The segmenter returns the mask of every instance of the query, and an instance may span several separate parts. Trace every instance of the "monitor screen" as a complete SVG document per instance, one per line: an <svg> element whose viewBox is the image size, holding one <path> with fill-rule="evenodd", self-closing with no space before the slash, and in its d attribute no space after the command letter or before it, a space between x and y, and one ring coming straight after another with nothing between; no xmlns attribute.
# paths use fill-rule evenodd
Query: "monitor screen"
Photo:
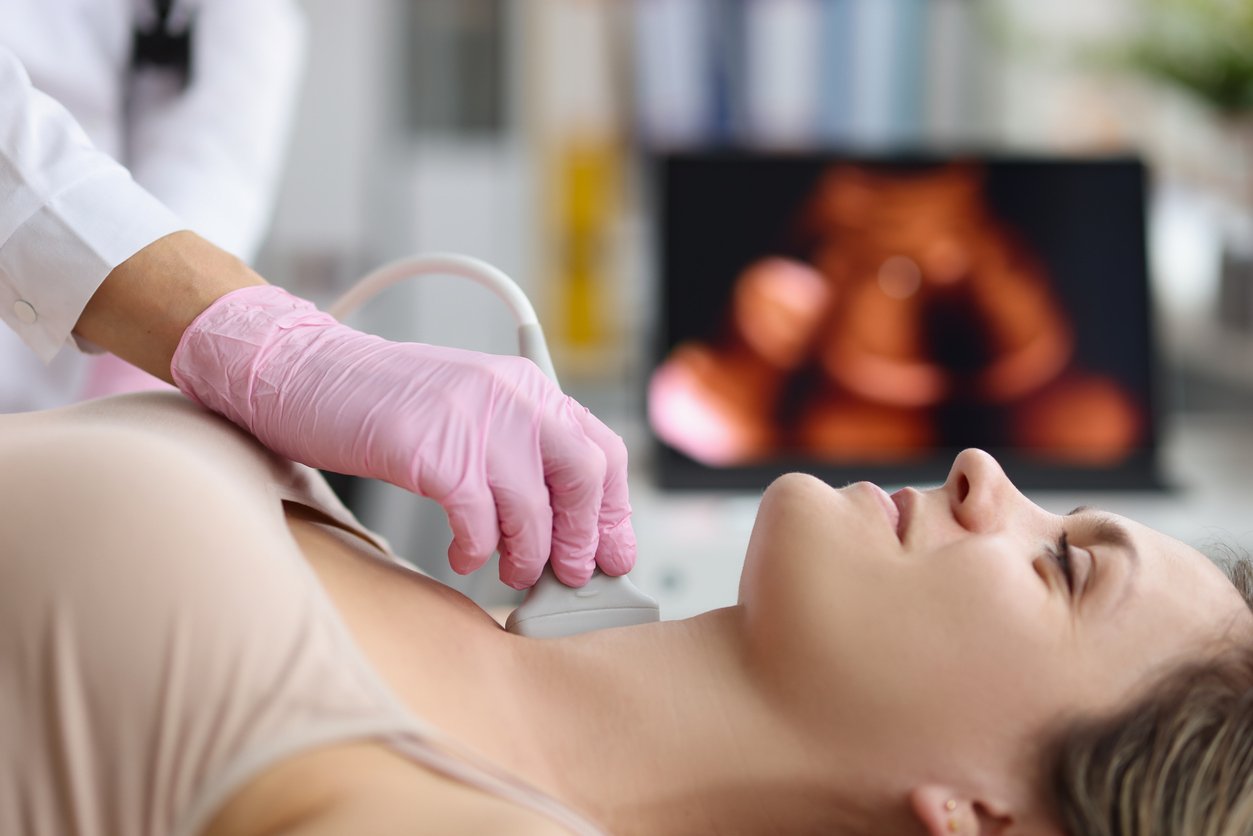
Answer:
<svg viewBox="0 0 1253 836"><path fill-rule="evenodd" d="M648 422L659 444L658 475L663 487L756 488L786 470L805 470L834 482L865 478L895 484L943 480L955 451L972 446L991 451L1024 488L1158 488L1153 353L1145 232L1145 171L1138 161L1126 158L883 157L688 151L656 159L659 331L647 386Z"/></svg>

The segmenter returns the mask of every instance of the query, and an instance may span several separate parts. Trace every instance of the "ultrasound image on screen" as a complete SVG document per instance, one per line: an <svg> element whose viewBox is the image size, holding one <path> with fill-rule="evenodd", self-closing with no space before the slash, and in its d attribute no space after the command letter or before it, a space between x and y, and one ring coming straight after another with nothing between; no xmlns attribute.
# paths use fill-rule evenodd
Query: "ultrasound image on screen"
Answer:
<svg viewBox="0 0 1253 836"><path fill-rule="evenodd" d="M904 478L935 476L954 450L976 445L1006 458L1019 479L1044 485L1152 486L1154 440L1142 167L1131 160L880 160L689 154L663 160L661 225L664 334L648 388L649 423L665 450L662 475L702 474L695 482L753 483L726 474L759 474L762 470L870 465Z"/></svg>

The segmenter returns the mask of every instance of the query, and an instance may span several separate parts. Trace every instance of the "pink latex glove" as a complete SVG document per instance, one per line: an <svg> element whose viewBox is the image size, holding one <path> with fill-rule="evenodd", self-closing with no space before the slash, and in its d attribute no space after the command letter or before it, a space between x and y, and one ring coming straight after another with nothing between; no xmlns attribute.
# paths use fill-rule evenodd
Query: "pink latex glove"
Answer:
<svg viewBox="0 0 1253 836"><path fill-rule="evenodd" d="M89 358L87 374L79 395L80 400L96 399L124 393L164 390L173 391L174 387L121 359L111 354L104 354Z"/></svg>
<svg viewBox="0 0 1253 836"><path fill-rule="evenodd" d="M384 480L440 502L454 531L448 555L452 569L463 574L479 569L500 545L500 580L519 590L534 585L550 556L556 576L569 586L583 586L597 566L608 575L624 575L635 563L635 542L627 493L626 450L620 438L557 387L530 360L413 343L398 343L358 332L277 287L262 284L227 293L197 317L183 335L171 363L172 377L185 394L250 431L271 449L291 459L328 470Z"/></svg>

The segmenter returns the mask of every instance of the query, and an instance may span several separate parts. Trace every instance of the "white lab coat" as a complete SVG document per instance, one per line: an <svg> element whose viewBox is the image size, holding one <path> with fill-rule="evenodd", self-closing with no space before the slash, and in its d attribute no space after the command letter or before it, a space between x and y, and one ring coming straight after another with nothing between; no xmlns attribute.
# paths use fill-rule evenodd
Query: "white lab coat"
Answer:
<svg viewBox="0 0 1253 836"><path fill-rule="evenodd" d="M15 332L0 328L0 411L43 408L71 401L82 381L83 357L66 351L48 369L43 366L63 344L91 294L113 266L173 228L189 228L248 261L254 258L271 211L303 62L305 25L294 0L175 0L173 23L195 13L190 83L184 89L173 74L159 69L130 70L134 28L156 17L151 0L0 0L0 51L7 47L14 56L0 56L0 316ZM71 119L38 94L45 93L65 106L96 148L125 165L138 183L174 213L155 207L107 161L86 147ZM70 252L99 236L108 241L91 256Z"/></svg>

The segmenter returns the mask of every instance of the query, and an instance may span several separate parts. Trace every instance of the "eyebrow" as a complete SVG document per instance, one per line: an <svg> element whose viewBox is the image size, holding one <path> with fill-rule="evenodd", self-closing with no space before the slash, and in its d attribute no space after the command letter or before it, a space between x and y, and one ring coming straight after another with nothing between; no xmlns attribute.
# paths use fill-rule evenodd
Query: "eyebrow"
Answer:
<svg viewBox="0 0 1253 836"><path fill-rule="evenodd" d="M1067 517L1085 515L1090 517L1088 535L1099 545L1106 545L1121 549L1129 556L1133 573L1139 569L1140 557L1128 529L1113 517L1088 504L1075 508L1066 514ZM1130 588L1124 587L1124 595Z"/></svg>
<svg viewBox="0 0 1253 836"><path fill-rule="evenodd" d="M1067 517L1086 515L1092 517L1091 523L1092 527L1090 534L1100 543L1119 547L1133 553L1136 551L1129 532L1120 522L1091 505L1084 505L1076 508L1067 513Z"/></svg>

